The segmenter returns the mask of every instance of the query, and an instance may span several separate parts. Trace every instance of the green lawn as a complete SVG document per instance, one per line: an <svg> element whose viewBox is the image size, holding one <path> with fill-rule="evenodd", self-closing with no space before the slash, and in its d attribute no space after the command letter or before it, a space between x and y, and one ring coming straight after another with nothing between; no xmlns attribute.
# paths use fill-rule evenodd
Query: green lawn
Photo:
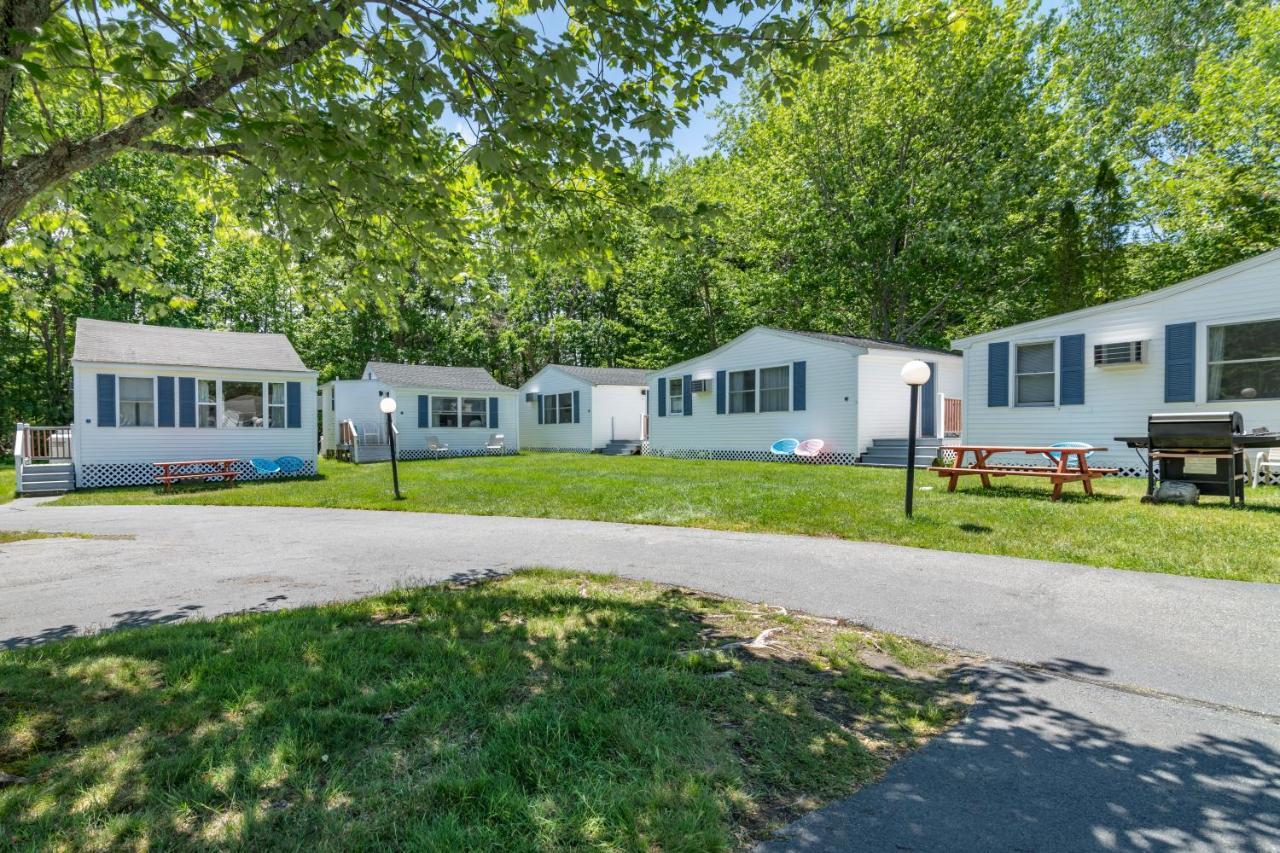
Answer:
<svg viewBox="0 0 1280 853"><path fill-rule="evenodd" d="M769 608L601 576L533 571L475 586L412 589L345 604L101 634L0 654L0 770L26 780L0 788L0 830L7 849L122 849L723 850L740 846L806 811L875 779L895 758L960 718L968 700L947 676L961 659L910 641ZM767 628L779 629L762 649L721 647L756 637Z"/></svg>
<svg viewBox="0 0 1280 853"><path fill-rule="evenodd" d="M15 497L16 483L16 471L10 458L6 464L4 460L0 458L0 503L5 503L10 501Z"/></svg>
<svg viewBox="0 0 1280 853"><path fill-rule="evenodd" d="M915 519L903 518L903 470L768 463L670 460L646 457L611 458L592 455L531 453L519 456L411 462L400 466L404 501L391 498L389 466L321 462L321 476L307 482L243 483L230 488L194 486L165 495L153 487L77 492L59 503L174 503L309 506L570 518L819 535L1217 578L1280 582L1280 553L1275 532L1280 528L1280 488L1249 489L1249 510L1230 510L1223 499L1208 498L1198 507L1142 505L1143 481L1116 478L1098 482L1096 498L1085 498L1078 484L1068 484L1063 501L1050 502L1048 485L1026 478L1000 481L1001 487L985 491L972 481L950 495L936 474L918 473Z"/></svg>

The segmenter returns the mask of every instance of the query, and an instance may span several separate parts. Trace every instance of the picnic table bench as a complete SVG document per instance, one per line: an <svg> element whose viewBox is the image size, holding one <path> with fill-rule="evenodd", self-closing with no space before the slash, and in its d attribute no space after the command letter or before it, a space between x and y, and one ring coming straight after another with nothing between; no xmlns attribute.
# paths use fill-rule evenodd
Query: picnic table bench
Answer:
<svg viewBox="0 0 1280 853"><path fill-rule="evenodd" d="M1054 484L1052 500L1060 500L1063 483L1080 481L1087 495L1093 495L1092 480L1105 475L1118 473L1119 469L1089 467L1086 456L1092 452L1108 450L1103 447L1004 446L997 445L950 445L941 449L955 452L955 460L950 466L932 466L928 469L938 473L940 477L949 478L948 491L953 493L961 476L978 475L984 488L991 487L991 477L1024 476L1049 478ZM1044 455L1057 462L1052 466L1037 466L990 463L990 458L996 454ZM972 454L973 462L968 467L963 463L967 454Z"/></svg>
<svg viewBox="0 0 1280 853"><path fill-rule="evenodd" d="M163 483L165 492L170 491L174 482L190 480L201 480L220 479L224 482L233 482L238 474L232 467L237 459L206 459L204 460L192 460L155 462L151 463L160 469L156 476L157 482ZM197 466L202 466L213 470L195 471L185 470Z"/></svg>

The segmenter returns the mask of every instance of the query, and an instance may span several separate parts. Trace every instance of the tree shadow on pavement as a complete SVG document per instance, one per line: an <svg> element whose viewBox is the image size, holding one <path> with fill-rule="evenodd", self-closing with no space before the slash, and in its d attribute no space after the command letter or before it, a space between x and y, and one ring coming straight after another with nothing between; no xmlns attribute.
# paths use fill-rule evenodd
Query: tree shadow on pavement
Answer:
<svg viewBox="0 0 1280 853"><path fill-rule="evenodd" d="M1224 849L1255 851L1280 849L1280 728L1272 721L1088 683L1107 674L1100 668L1061 659L1030 669L998 664L976 668L968 677L980 696L968 720L892 769L877 783L792 825L761 851L837 849L895 850L1149 850Z"/></svg>

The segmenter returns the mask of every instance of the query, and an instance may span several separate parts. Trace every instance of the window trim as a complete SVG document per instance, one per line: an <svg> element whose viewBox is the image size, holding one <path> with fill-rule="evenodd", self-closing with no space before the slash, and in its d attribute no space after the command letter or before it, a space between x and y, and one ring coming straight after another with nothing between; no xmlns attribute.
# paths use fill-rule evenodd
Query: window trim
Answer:
<svg viewBox="0 0 1280 853"><path fill-rule="evenodd" d="M195 429L219 429L221 422L222 398L221 379L209 379L195 378L196 385L195 390ZM212 382L214 387L212 403L201 403L199 391L201 382ZM212 427L202 427L200 421L200 407L213 405L214 415Z"/></svg>
<svg viewBox="0 0 1280 853"><path fill-rule="evenodd" d="M668 415L684 415L684 399L683 376L667 378L668 392ZM680 388L677 394L675 388Z"/></svg>
<svg viewBox="0 0 1280 853"><path fill-rule="evenodd" d="M1280 356L1272 356L1257 358L1212 360L1211 355L1212 348L1211 339L1214 330L1261 323L1280 323L1280 317L1242 319L1234 322L1222 322L1205 325L1205 388L1206 402L1228 402L1233 403L1280 400L1280 396L1258 396L1250 398L1239 397L1229 398L1210 395L1212 368L1217 365L1254 364L1269 362L1280 364Z"/></svg>
<svg viewBox="0 0 1280 853"><path fill-rule="evenodd" d="M789 413L794 411L794 374L793 361L756 367L733 370L725 369L725 414L770 414ZM763 370L785 369L787 373L787 382L785 388L786 408L765 410L762 407L764 389L762 384ZM732 388L732 375L744 373L754 374L754 384L752 390L752 408L739 411L733 410L733 397L735 393L740 395L747 392L735 392ZM771 388L773 392L779 388Z"/></svg>
<svg viewBox="0 0 1280 853"><path fill-rule="evenodd" d="M158 420L158 377L153 375L149 376L123 375L117 374L116 379L115 397L116 415L116 428L132 429L147 428L157 428ZM125 379L138 379L150 381L151 387L152 422L146 425L140 424L128 425L123 423L122 411L121 407L124 403L121 391L121 381ZM131 401L138 404L141 400Z"/></svg>
<svg viewBox="0 0 1280 853"><path fill-rule="evenodd" d="M430 403L429 418L429 425L424 429L488 429L489 415L489 396L469 396L461 395L429 394ZM469 416L481 413L484 423L477 425L464 425L463 420L464 411L462 406L463 400L483 400L483 412L465 412ZM456 426L442 426L437 423L438 414L453 414L457 420ZM453 400L455 408L449 412L438 412L436 408L436 400Z"/></svg>
<svg viewBox="0 0 1280 853"><path fill-rule="evenodd" d="M1010 360L1010 368L1013 380L1012 386L1013 408L1040 408L1057 407L1059 398L1059 389L1058 342L1056 338L1036 340L1029 340L1012 343L1013 351ZM1019 373L1018 368L1018 351L1025 346L1044 346L1049 345L1051 352L1050 371L1034 373ZM1019 397L1020 382L1023 376L1047 376L1053 376L1052 391L1052 399L1044 402L1020 402Z"/></svg>
<svg viewBox="0 0 1280 853"><path fill-rule="evenodd" d="M757 368L756 386L757 402L757 412L762 414L783 413L788 413L792 411L793 401L793 368L792 363L784 363ZM786 409L773 409L766 411L762 408L763 404L763 394L764 390L762 382L764 370L785 368L787 372L786 395Z"/></svg>

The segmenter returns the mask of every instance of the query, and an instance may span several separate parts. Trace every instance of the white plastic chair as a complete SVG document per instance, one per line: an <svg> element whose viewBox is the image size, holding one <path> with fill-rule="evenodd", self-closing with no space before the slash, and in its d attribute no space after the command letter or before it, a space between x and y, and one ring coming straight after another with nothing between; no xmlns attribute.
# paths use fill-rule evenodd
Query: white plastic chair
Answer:
<svg viewBox="0 0 1280 853"><path fill-rule="evenodd" d="M1280 471L1280 448L1270 448L1257 453L1253 461L1252 482L1253 487L1258 487L1266 471Z"/></svg>
<svg viewBox="0 0 1280 853"><path fill-rule="evenodd" d="M441 442L437 436L431 435L426 437L428 451L437 452L446 451L449 449L448 445Z"/></svg>
<svg viewBox="0 0 1280 853"><path fill-rule="evenodd" d="M492 451L497 451L505 449L505 435L495 433L490 436L485 449Z"/></svg>

